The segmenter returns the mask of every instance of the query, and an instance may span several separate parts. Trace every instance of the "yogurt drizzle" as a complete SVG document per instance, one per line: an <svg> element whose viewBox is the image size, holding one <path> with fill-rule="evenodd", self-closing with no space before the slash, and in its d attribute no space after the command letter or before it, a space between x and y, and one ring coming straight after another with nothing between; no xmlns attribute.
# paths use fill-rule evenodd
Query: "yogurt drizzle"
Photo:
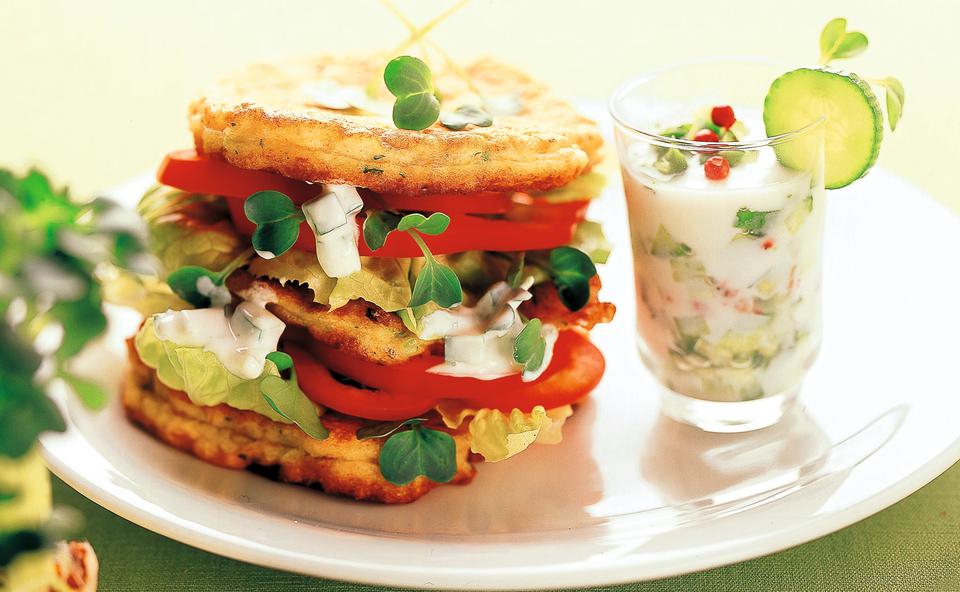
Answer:
<svg viewBox="0 0 960 592"><path fill-rule="evenodd" d="M200 347L214 354L227 370L237 376L251 381L262 374L268 354L277 350L278 342L286 324L266 309L264 301L246 301L239 304L230 315L224 308L211 308L175 311L171 310L154 316L154 327L158 338L188 347Z"/></svg>
<svg viewBox="0 0 960 592"><path fill-rule="evenodd" d="M303 204L302 209L307 223L315 235L317 259L325 274L332 278L346 277L360 270L360 260L357 245L359 233L356 223L356 215L363 209L363 202L354 186L347 185L325 185L325 193Z"/></svg>
<svg viewBox="0 0 960 592"><path fill-rule="evenodd" d="M533 282L533 277L527 277L519 288L511 288L505 281L494 284L478 301L474 307L460 305L435 311L423 317L421 323L420 338L425 339L444 338L445 362L428 370L434 373L453 376L471 377L483 380L491 380L518 373L522 368L514 359L514 341L523 328L524 323L517 309L521 303L532 298L529 289ZM543 333L547 343L547 348L540 368L532 372L523 372L522 381L532 381L539 377L549 364L558 332L552 325L544 325Z"/></svg>

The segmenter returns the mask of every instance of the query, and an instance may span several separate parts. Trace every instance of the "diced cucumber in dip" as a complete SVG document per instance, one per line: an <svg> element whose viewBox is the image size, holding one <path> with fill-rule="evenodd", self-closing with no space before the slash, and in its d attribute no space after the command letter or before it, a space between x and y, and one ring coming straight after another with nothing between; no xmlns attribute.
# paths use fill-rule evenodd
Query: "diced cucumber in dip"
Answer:
<svg viewBox="0 0 960 592"><path fill-rule="evenodd" d="M744 401L786 392L798 384L818 348L820 315L820 248L825 206L821 172L815 165L803 171L785 166L771 147L728 161L720 175L708 166L711 156L692 150L677 151L688 165L672 164L666 176L663 149L638 143L631 147L623 165L638 284L638 332L642 337L641 352L646 363L670 389L690 397L718 401ZM663 127L685 136L719 137L729 131L721 126L715 130L699 120L696 124ZM740 135L747 129L763 130L756 115L737 109Z"/></svg>

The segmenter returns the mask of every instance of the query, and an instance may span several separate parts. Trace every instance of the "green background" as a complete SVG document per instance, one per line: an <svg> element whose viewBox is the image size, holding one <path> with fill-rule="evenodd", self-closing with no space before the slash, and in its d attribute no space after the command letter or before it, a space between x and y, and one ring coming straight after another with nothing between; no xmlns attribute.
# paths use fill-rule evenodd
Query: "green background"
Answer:
<svg viewBox="0 0 960 592"><path fill-rule="evenodd" d="M915 494L884 511L843 530L785 552L709 571L657 581L590 590L661 592L820 591L855 592L906 591L943 592L960 590L960 463ZM56 502L78 507L87 518L86 535L96 549L101 561L101 592L181 592L258 590L272 592L379 590L383 588L310 578L240 563L183 545L129 523L90 502L57 479L54 489Z"/></svg>

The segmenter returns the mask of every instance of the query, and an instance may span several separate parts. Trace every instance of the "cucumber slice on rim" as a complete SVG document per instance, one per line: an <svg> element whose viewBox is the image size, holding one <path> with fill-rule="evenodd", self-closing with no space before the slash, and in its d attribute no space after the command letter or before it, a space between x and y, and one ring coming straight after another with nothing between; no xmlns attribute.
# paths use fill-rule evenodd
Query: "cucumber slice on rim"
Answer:
<svg viewBox="0 0 960 592"><path fill-rule="evenodd" d="M878 100L869 85L855 74L823 68L801 68L784 74L773 82L765 99L763 117L767 135L771 137L799 129L824 116L825 186L829 189L844 187L864 176L877 160L883 135L883 117ZM780 162L785 166L796 169L808 168L813 152L809 143L800 138L775 145L774 149Z"/></svg>

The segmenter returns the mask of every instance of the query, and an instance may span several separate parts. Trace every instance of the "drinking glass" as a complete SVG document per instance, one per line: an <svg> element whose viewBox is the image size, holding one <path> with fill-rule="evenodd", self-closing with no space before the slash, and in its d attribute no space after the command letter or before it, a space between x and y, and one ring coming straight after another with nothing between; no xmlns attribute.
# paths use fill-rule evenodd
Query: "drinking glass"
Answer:
<svg viewBox="0 0 960 592"><path fill-rule="evenodd" d="M616 91L610 101L628 209L637 299L637 342L641 358L662 385L662 410L671 417L709 431L740 432L773 425L794 405L805 374L816 358L821 336L821 266L825 204L822 119L776 137L765 137L761 106L771 82L788 68L762 60L718 59L673 66L630 80ZM737 119L736 136L709 144L675 136L680 123L709 121L712 106L732 106ZM718 155L731 164L727 178L714 180L707 176L707 160Z"/></svg>

